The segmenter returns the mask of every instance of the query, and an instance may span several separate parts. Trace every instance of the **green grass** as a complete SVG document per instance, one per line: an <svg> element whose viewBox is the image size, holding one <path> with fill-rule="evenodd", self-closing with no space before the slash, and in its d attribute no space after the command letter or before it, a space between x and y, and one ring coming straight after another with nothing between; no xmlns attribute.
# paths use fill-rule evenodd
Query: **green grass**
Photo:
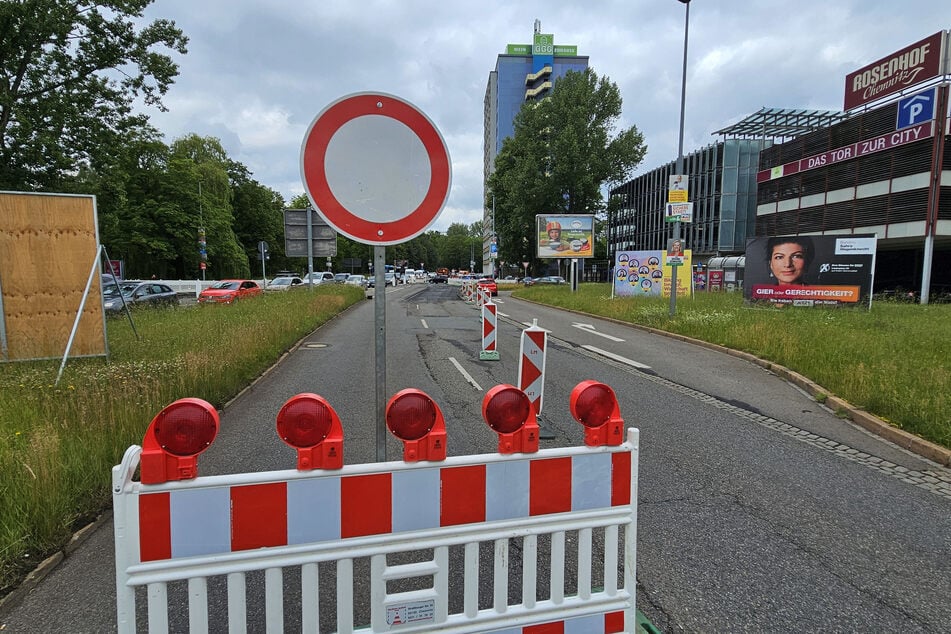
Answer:
<svg viewBox="0 0 951 634"><path fill-rule="evenodd" d="M779 364L804 375L838 397L881 418L895 426L946 447L951 447L951 304L925 305L884 302L874 302L871 310L848 308L782 308L745 306L741 293L697 293L694 298L678 299L674 317L670 318L670 298L611 298L609 284L582 284L574 294L567 287L537 286L516 290L516 296L568 309L668 331L742 351Z"/></svg>
<svg viewBox="0 0 951 634"><path fill-rule="evenodd" d="M0 595L47 555L63 546L76 528L111 505L110 472L129 445L140 444L150 420L164 407L180 397L199 397L219 407L273 364L280 355L315 328L365 296L359 288L334 286L272 294L228 306L197 306L175 310L134 310L137 338L127 319L119 317L107 319L110 359L70 359L59 385L54 385L61 361L0 364Z"/></svg>

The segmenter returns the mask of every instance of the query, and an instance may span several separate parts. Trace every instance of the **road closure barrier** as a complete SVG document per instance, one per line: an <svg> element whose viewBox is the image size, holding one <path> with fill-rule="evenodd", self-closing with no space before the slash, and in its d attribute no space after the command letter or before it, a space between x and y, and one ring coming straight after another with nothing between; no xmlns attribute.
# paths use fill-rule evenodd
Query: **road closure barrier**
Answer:
<svg viewBox="0 0 951 634"><path fill-rule="evenodd" d="M436 404L420 390L404 390L393 397L387 409L387 427L404 442L404 461L344 465L345 429L328 401L314 394L296 395L283 406L276 422L279 439L297 450L297 469L199 477L198 457L211 445L219 428L216 410L200 399L182 399L163 409L151 423L142 447L132 445L112 472L114 510L118 631L208 631L210 624L234 632L282 632L286 622L306 632L536 632L593 633L634 632L637 625L635 597L638 430L623 428L613 391L594 380L579 385L571 395L570 412L585 428L585 446L539 450L534 408L523 391L509 384L488 391L482 405L483 418L499 437L499 453L446 457L446 425ZM132 479L141 463L142 481Z"/></svg>

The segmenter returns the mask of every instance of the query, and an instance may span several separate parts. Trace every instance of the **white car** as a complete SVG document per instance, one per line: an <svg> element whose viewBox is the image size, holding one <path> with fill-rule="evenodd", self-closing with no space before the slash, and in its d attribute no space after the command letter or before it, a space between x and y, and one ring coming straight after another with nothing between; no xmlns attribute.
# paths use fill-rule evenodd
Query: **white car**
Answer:
<svg viewBox="0 0 951 634"><path fill-rule="evenodd" d="M269 291L286 291L291 288L302 285L304 283L302 279L298 277L283 276L275 278L267 285L266 290Z"/></svg>
<svg viewBox="0 0 951 634"><path fill-rule="evenodd" d="M316 271L304 276L303 281L306 284L311 283L315 285L323 283L334 283L334 274L331 272L316 272Z"/></svg>
<svg viewBox="0 0 951 634"><path fill-rule="evenodd" d="M346 279L345 284L358 286L362 288L367 288L367 280L366 276L359 274L352 274Z"/></svg>

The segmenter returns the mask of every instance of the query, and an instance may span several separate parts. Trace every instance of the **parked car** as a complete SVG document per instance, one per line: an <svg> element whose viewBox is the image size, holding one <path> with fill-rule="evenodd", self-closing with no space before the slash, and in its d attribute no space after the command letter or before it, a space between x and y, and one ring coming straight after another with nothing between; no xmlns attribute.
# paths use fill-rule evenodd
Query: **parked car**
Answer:
<svg viewBox="0 0 951 634"><path fill-rule="evenodd" d="M303 280L299 277L291 277L283 276L274 278L264 290L271 291L286 291L293 287L299 286L303 284Z"/></svg>
<svg viewBox="0 0 951 634"><path fill-rule="evenodd" d="M106 313L117 313L123 310L124 303L133 306L176 306L180 303L177 293L167 285L154 282L122 281L117 286L114 282L103 287L103 305Z"/></svg>
<svg viewBox="0 0 951 634"><path fill-rule="evenodd" d="M338 273L334 275L334 282L340 284L345 283L351 274L348 273Z"/></svg>
<svg viewBox="0 0 951 634"><path fill-rule="evenodd" d="M522 282L524 286L531 286L535 284L536 282L535 278L534 278L527 276L523 278Z"/></svg>
<svg viewBox="0 0 951 634"><path fill-rule="evenodd" d="M567 284L565 278L558 276L546 276L535 279L535 282L542 284Z"/></svg>
<svg viewBox="0 0 951 634"><path fill-rule="evenodd" d="M359 274L352 274L346 279L345 284L351 285L358 286L362 288L366 288L367 284L367 279L365 275Z"/></svg>
<svg viewBox="0 0 951 634"><path fill-rule="evenodd" d="M394 285L395 279L395 275L392 273L384 273L384 286L390 286ZM376 281L375 274L370 274L372 275L367 276L367 288L375 288L375 283Z"/></svg>
<svg viewBox="0 0 951 634"><path fill-rule="evenodd" d="M198 300L199 304L210 303L220 303L231 304L240 299L244 299L264 294L262 288L253 280L230 279L217 282L208 288L204 289L199 295Z"/></svg>
<svg viewBox="0 0 951 634"><path fill-rule="evenodd" d="M305 275L302 279L305 284L311 283L315 285L323 283L330 283L334 282L334 274L331 272L315 272L317 271Z"/></svg>
<svg viewBox="0 0 951 634"><path fill-rule="evenodd" d="M478 288L487 290L491 296L498 296L498 291L497 284L495 280L491 278L480 278L476 283Z"/></svg>

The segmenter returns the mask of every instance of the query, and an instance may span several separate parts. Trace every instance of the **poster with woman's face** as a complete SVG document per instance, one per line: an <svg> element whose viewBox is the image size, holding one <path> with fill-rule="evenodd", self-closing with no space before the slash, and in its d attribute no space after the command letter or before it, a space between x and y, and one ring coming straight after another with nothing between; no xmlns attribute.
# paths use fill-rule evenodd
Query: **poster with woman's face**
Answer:
<svg viewBox="0 0 951 634"><path fill-rule="evenodd" d="M767 302L779 305L814 306L866 304L871 291L876 241L874 234L845 236L809 235L762 237L750 239L747 244L745 263L744 296L748 302Z"/></svg>
<svg viewBox="0 0 951 634"><path fill-rule="evenodd" d="M539 258L582 258L593 257L594 241L594 215L537 215L536 219L537 229L537 254Z"/></svg>

